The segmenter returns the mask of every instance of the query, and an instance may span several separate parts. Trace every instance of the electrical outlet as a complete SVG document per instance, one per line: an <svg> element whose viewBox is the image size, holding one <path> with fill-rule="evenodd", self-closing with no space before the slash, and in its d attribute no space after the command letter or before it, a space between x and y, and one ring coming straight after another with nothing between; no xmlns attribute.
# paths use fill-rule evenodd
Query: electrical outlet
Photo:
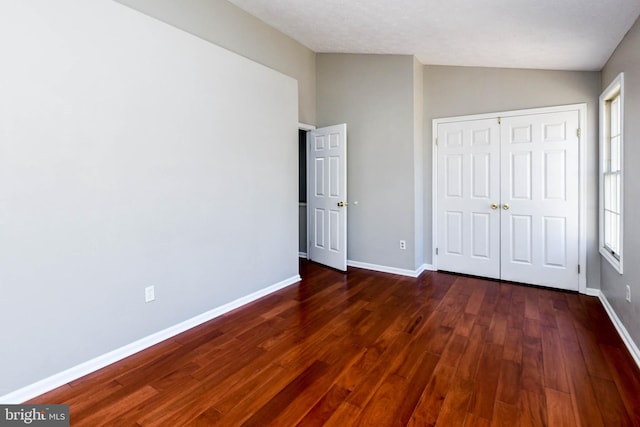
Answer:
<svg viewBox="0 0 640 427"><path fill-rule="evenodd" d="M155 288L153 285L145 288L145 302L147 302L147 303L155 300Z"/></svg>
<svg viewBox="0 0 640 427"><path fill-rule="evenodd" d="M405 250L406 250L406 241L404 240L400 240L399 244L400 248L400 249Z"/></svg>
<svg viewBox="0 0 640 427"><path fill-rule="evenodd" d="M631 292L630 285L626 285L626 300L627 302L631 302Z"/></svg>

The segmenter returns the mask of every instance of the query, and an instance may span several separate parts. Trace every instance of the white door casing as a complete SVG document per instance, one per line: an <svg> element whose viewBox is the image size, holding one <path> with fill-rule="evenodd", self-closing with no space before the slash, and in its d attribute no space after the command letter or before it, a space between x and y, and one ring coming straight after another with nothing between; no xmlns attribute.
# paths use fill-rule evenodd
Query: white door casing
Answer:
<svg viewBox="0 0 640 427"><path fill-rule="evenodd" d="M307 133L307 176L308 254L309 259L342 271L346 271L347 251L347 206L346 124L341 124L312 130Z"/></svg>
<svg viewBox="0 0 640 427"><path fill-rule="evenodd" d="M434 262L437 269L571 290L586 290L584 279L580 274L578 266L584 258L584 221L580 165L581 159L579 130L585 106L567 106L494 114L434 120L435 151Z"/></svg>

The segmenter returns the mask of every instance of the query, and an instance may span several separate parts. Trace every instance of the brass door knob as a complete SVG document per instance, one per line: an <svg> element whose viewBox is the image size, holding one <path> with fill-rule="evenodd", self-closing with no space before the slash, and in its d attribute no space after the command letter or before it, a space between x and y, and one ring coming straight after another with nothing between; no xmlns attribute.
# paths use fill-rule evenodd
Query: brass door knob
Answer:
<svg viewBox="0 0 640 427"><path fill-rule="evenodd" d="M495 210L496 209L498 208L498 205L494 203L494 204L491 205L491 209Z"/></svg>
<svg viewBox="0 0 640 427"><path fill-rule="evenodd" d="M343 201L337 203L338 208L339 207L344 207L348 205L348 203L346 202L341 202Z"/></svg>
<svg viewBox="0 0 640 427"><path fill-rule="evenodd" d="M510 208L511 207L507 204L503 204L503 209L505 210L509 210Z"/></svg>

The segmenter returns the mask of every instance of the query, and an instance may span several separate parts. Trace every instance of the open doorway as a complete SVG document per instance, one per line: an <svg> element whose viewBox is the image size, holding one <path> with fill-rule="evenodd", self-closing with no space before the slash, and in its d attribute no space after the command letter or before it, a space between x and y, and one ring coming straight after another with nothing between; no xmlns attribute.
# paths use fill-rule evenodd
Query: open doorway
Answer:
<svg viewBox="0 0 640 427"><path fill-rule="evenodd" d="M306 145L308 129L300 127L298 133L299 169L299 201L298 205L299 217L299 257L307 259L307 248L308 244L307 231L307 152Z"/></svg>
<svg viewBox="0 0 640 427"><path fill-rule="evenodd" d="M299 200L299 254L306 254L306 258L341 271L347 271L347 167L346 161L347 124L336 125L319 128L299 125Z"/></svg>

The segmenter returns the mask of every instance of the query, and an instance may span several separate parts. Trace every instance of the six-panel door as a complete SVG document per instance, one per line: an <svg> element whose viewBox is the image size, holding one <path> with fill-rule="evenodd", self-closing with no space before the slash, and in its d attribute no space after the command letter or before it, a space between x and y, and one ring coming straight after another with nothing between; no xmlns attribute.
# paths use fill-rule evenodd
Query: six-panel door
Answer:
<svg viewBox="0 0 640 427"><path fill-rule="evenodd" d="M579 190L578 177L579 139L577 133L579 125L577 111L562 112L502 118L501 135L501 185L502 217L501 222L502 238L501 279L578 291L579 237Z"/></svg>
<svg viewBox="0 0 640 427"><path fill-rule="evenodd" d="M310 131L307 135L308 155L308 221L309 244L308 253L309 259L346 272L347 242L347 207L346 158L346 124L340 124Z"/></svg>
<svg viewBox="0 0 640 427"><path fill-rule="evenodd" d="M438 269L495 278L500 278L500 213L497 206L500 200L500 160L499 127L496 119L489 119L463 122L446 123L438 125L438 242L439 246Z"/></svg>

